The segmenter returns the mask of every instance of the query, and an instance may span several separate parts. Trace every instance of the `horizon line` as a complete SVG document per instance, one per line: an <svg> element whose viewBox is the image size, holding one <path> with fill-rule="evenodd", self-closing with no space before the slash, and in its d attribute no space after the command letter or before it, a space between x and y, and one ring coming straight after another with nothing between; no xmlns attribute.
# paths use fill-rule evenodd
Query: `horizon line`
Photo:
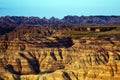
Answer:
<svg viewBox="0 0 120 80"><path fill-rule="evenodd" d="M48 18L44 16L45 17L35 16L34 15L32 16L20 15L3 15L5 16L0 15L0 17L33 17L44 18L49 19L53 17L55 18L62 19L67 16L71 16L84 17L96 17L101 16L108 17L117 16L115 17L120 17L120 15L68 15L64 16L61 18L53 16L52 16L49 18Z"/></svg>

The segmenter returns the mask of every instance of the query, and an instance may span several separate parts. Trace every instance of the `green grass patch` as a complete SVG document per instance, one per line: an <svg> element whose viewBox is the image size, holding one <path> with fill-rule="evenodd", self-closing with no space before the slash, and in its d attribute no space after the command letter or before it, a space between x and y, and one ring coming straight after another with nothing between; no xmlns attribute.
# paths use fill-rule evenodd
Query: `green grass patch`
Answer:
<svg viewBox="0 0 120 80"><path fill-rule="evenodd" d="M110 35L116 35L116 34L120 34L120 26L117 26L116 27L114 25L111 30L108 30L109 28L111 28L111 27L108 27L106 26L104 27L104 26L101 26L101 27L99 26L99 27L96 26L96 27L94 27L94 28L100 28L100 29L104 29L105 30L105 29L108 29L106 31L100 31L100 32L90 31L89 33L88 31L78 31L78 30L74 29L74 26L73 29L70 29L70 30L64 30L62 32L62 34L69 37L71 37L72 39L79 39L83 37L88 36L88 37L98 37L98 36L110 36ZM76 26L75 28L77 28ZM78 28L79 28L79 27ZM93 28L93 27L92 28Z"/></svg>

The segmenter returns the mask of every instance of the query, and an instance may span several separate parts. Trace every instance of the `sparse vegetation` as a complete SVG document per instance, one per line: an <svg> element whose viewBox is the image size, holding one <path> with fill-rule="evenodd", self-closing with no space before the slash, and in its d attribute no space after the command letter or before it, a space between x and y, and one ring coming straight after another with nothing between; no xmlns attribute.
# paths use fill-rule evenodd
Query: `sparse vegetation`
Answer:
<svg viewBox="0 0 120 80"><path fill-rule="evenodd" d="M80 26L76 27L76 26L71 28L70 30L63 30L62 33L64 35L72 38L73 39L80 39L82 37L87 36L85 37L89 36L87 37L93 37L106 36L119 35L120 35L120 29L119 25L113 26L109 25L111 26L107 25L109 26L104 25L100 27L98 26L92 26L94 27L89 26L83 27L78 27ZM94 31L90 30L92 31L87 31L87 28L92 28L93 30L93 28L102 30L98 32L95 32L95 29ZM84 29L79 29L82 28Z"/></svg>

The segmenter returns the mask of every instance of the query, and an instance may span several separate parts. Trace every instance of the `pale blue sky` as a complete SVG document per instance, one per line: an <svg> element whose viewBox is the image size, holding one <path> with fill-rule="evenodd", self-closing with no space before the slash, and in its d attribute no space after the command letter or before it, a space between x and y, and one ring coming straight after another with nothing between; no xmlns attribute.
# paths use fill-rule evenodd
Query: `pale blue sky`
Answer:
<svg viewBox="0 0 120 80"><path fill-rule="evenodd" d="M83 15L87 16L92 15L120 15L120 0L0 0L0 16L4 16L8 15L13 16L39 16L40 18L45 17L49 18L53 16L60 18L62 18L67 15L76 15L80 16Z"/></svg>

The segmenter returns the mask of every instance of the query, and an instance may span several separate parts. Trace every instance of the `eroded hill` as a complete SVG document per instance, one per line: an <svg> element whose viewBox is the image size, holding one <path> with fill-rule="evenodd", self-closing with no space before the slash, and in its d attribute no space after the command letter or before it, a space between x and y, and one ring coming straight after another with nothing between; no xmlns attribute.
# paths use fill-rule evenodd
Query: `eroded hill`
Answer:
<svg viewBox="0 0 120 80"><path fill-rule="evenodd" d="M28 26L22 26L16 28L10 32L9 32L0 36L0 76L1 80L106 80L119 80L120 78L120 33L119 29L120 30L119 26L107 27L107 28L103 26L101 27L71 27L72 26L64 27L56 27Z"/></svg>

